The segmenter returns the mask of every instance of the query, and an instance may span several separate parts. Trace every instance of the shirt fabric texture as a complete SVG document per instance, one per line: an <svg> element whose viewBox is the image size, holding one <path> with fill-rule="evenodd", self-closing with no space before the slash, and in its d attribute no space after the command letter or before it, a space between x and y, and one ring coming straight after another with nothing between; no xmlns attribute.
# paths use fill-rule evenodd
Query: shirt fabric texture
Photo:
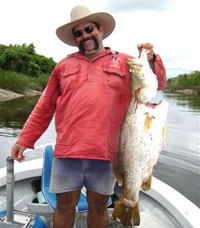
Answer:
<svg viewBox="0 0 200 228"><path fill-rule="evenodd" d="M79 52L69 55L58 63L51 75L48 83L36 106L26 122L22 130L17 143L27 148L34 148L34 144L48 127L55 113L55 125L57 136L54 152L54 156L58 158L73 158L96 159L105 160L113 162L116 156L118 149L120 127L124 118L131 99L131 92L129 71L125 59L134 57L123 53L112 52L110 48L106 48L106 50L95 58L91 60L85 57ZM155 53L155 69L158 81L158 90L164 89L166 84L166 73L161 58Z"/></svg>

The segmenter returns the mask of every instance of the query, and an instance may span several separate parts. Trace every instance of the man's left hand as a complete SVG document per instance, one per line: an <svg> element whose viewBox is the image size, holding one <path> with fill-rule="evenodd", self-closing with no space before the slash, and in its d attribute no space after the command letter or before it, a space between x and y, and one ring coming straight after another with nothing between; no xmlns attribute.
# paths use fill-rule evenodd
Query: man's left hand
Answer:
<svg viewBox="0 0 200 228"><path fill-rule="evenodd" d="M148 61L152 61L154 59L153 44L149 43L141 43L137 44L137 47L139 51L139 57L141 54L142 49L147 49L148 51L147 55Z"/></svg>

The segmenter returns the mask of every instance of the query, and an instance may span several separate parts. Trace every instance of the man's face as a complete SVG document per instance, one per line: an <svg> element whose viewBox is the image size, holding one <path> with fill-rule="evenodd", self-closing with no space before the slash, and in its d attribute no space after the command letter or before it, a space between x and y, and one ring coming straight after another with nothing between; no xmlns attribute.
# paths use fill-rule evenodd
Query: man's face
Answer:
<svg viewBox="0 0 200 228"><path fill-rule="evenodd" d="M73 32L75 41L79 49L84 55L89 56L93 56L93 57L100 53L104 51L103 43L102 42L103 30L101 26L98 29L94 22L84 22L74 27Z"/></svg>

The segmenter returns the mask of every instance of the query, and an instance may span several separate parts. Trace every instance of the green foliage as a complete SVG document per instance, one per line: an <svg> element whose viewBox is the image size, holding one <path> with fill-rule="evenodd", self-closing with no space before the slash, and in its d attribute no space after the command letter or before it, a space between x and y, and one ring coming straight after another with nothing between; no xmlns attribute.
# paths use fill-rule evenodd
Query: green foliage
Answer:
<svg viewBox="0 0 200 228"><path fill-rule="evenodd" d="M8 46L4 45L0 45L0 69L4 70L9 71L17 72L23 74L33 77L38 77L41 75L49 75L52 71L56 64L56 63L52 58L48 58L44 56L40 55L35 52L35 48L33 44L28 44L30 45L23 44L22 46L18 45L10 45Z"/></svg>
<svg viewBox="0 0 200 228"><path fill-rule="evenodd" d="M31 77L21 74L14 72L0 70L0 88L3 89L9 90L14 92L22 94L28 89L32 89L40 91L42 91L45 87L47 83L49 77L46 75L41 75L36 78Z"/></svg>
<svg viewBox="0 0 200 228"><path fill-rule="evenodd" d="M6 72L1 70L0 73L0 88L5 89L18 93L23 93L24 91L27 87L27 77L24 76L14 72Z"/></svg>
<svg viewBox="0 0 200 228"><path fill-rule="evenodd" d="M32 89L36 89L40 91L44 90L47 84L49 77L46 75L41 75L37 78L30 78L29 76L29 82L31 86Z"/></svg>
<svg viewBox="0 0 200 228"><path fill-rule="evenodd" d="M176 77L172 78L169 78L167 81L167 89L189 89L200 90L200 71L196 71L189 74L181 74Z"/></svg>

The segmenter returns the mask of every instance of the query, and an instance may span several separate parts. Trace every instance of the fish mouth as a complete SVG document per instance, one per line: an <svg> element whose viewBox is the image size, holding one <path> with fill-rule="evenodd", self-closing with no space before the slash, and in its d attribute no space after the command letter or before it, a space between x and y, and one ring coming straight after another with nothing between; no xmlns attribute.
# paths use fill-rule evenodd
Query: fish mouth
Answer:
<svg viewBox="0 0 200 228"><path fill-rule="evenodd" d="M144 65L142 62L137 59L132 59L128 58L126 61L129 67L132 68L136 68L137 67L139 69L143 67Z"/></svg>

